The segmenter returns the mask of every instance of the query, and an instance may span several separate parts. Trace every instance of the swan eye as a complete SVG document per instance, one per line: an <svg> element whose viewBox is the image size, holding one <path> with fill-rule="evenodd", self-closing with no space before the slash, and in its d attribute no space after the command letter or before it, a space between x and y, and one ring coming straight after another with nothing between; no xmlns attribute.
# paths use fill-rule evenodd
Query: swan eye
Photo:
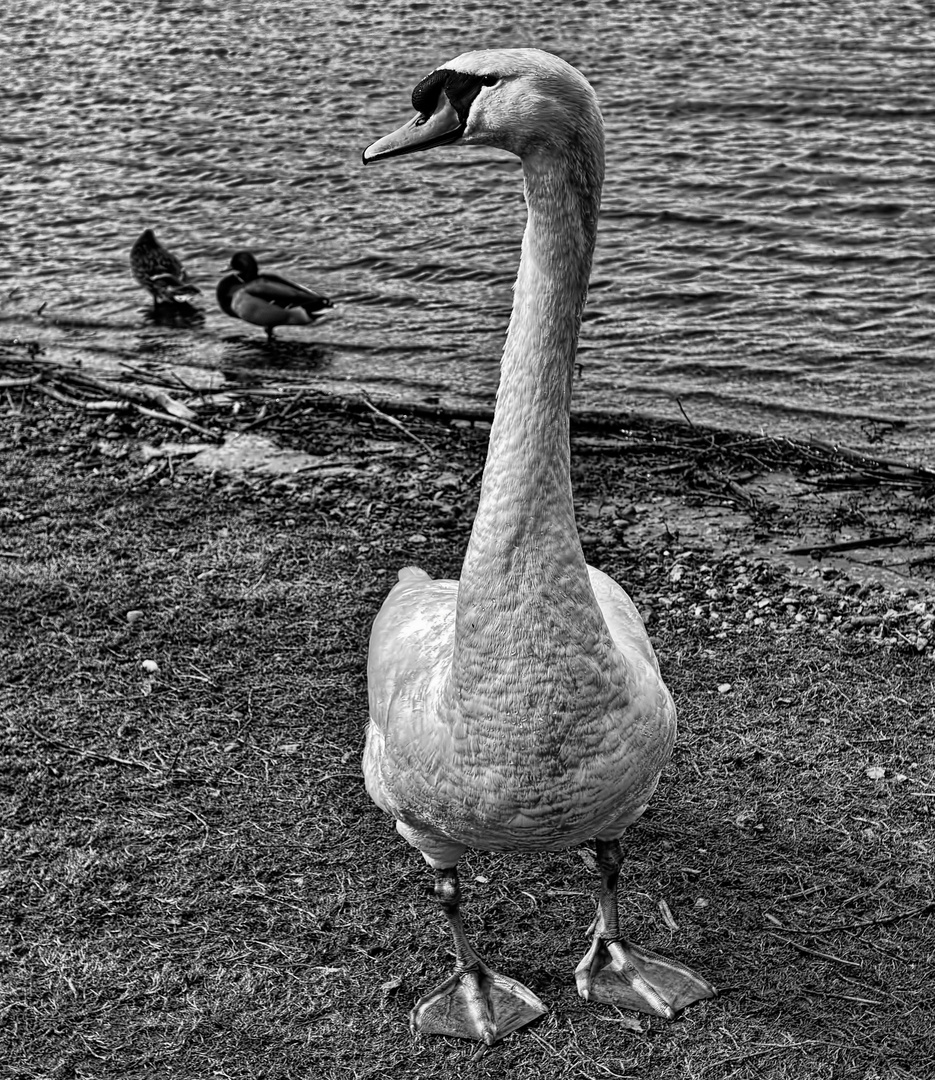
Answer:
<svg viewBox="0 0 935 1080"><path fill-rule="evenodd" d="M480 75L442 68L438 69L427 76L417 85L412 94L412 105L425 120L432 114L437 106L440 93L444 90L449 101L458 113L462 123L466 123L471 104L484 86L492 86L499 81L499 76L494 74Z"/></svg>

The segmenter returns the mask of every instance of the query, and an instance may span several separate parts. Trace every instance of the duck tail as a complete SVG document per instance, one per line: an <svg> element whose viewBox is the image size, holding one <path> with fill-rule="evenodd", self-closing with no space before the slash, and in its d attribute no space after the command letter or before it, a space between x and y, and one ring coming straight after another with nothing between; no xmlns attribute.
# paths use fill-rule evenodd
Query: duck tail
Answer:
<svg viewBox="0 0 935 1080"><path fill-rule="evenodd" d="M160 293L170 300L176 299L186 296L200 294L200 290L194 284L182 280L174 274L163 273L151 276L151 283Z"/></svg>

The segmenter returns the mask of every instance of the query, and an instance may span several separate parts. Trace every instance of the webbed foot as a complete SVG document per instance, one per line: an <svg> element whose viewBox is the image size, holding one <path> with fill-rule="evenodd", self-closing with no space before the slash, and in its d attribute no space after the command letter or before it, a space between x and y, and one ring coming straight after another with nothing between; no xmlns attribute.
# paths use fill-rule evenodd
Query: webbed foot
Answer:
<svg viewBox="0 0 935 1080"><path fill-rule="evenodd" d="M489 1046L547 1012L547 1008L534 993L522 984L492 970L478 958L474 964L456 973L418 1001L410 1014L410 1024L413 1034L439 1034L483 1041Z"/></svg>
<svg viewBox="0 0 935 1080"><path fill-rule="evenodd" d="M617 888L621 859L619 841L597 839L596 844L597 863L601 872L601 887L597 916L590 929L593 935L591 947L576 969L575 976L579 994L583 999L612 1004L671 1019L682 1009L693 1002L715 997L718 992L708 981L683 964L642 948L626 939L619 931L617 896Z"/></svg>
<svg viewBox="0 0 935 1080"><path fill-rule="evenodd" d="M579 995L585 1000L597 1001L656 1015L672 1020L677 1012L694 1002L716 996L716 989L703 978L686 966L623 939L606 941L598 931L594 936L591 947L576 969L575 976Z"/></svg>

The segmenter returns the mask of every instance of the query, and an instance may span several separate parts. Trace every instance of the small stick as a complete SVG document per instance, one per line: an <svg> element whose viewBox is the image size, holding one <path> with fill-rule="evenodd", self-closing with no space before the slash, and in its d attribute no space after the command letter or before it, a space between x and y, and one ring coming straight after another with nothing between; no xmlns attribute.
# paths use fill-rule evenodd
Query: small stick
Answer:
<svg viewBox="0 0 935 1080"><path fill-rule="evenodd" d="M41 374L36 375L19 379L8 379L0 380L0 388L8 388L32 385L38 382L41 378Z"/></svg>
<svg viewBox="0 0 935 1080"><path fill-rule="evenodd" d="M134 407L141 415L158 420L175 424L191 430L214 441L219 441L220 437L215 433L183 417L146 408L138 404L134 404Z"/></svg>
<svg viewBox="0 0 935 1080"><path fill-rule="evenodd" d="M935 910L935 900L926 903L916 908L898 912L888 916L846 923L833 924L818 931L811 931L811 933L824 933L835 930L847 930L860 929L871 926L891 924L901 920L927 914Z"/></svg>
<svg viewBox="0 0 935 1080"><path fill-rule="evenodd" d="M36 383L36 389L57 401L70 407L86 409L93 403L84 400L68 396L40 382ZM117 403L113 403L116 407Z"/></svg>
<svg viewBox="0 0 935 1080"><path fill-rule="evenodd" d="M856 549L898 545L907 539L906 534L885 534L879 536L840 542L808 545L787 550L786 554L797 555L807 555L812 553L841 552Z"/></svg>
<svg viewBox="0 0 935 1080"><path fill-rule="evenodd" d="M90 387L100 392L127 399L135 403L139 402L156 403L168 413L176 417L191 420L196 414L191 408L176 400L162 390L147 385L131 385L101 380L82 372L73 372L63 376L68 380Z"/></svg>
<svg viewBox="0 0 935 1080"><path fill-rule="evenodd" d="M26 724L30 731L43 742L49 745L64 749L76 755L80 758L88 760L95 760L139 768L153 774L162 774L160 770L139 759L127 759L95 751L89 751L64 741L52 738L43 734L31 724Z"/></svg>
<svg viewBox="0 0 935 1080"><path fill-rule="evenodd" d="M688 416L682 405L681 400L677 398L676 401L677 406L680 412L689 426L693 429L695 428L695 425Z"/></svg>
<svg viewBox="0 0 935 1080"><path fill-rule="evenodd" d="M850 961L806 947L781 936L777 934L769 935L799 951L810 956L824 960L856 968L860 968L860 964L856 962Z"/></svg>
<svg viewBox="0 0 935 1080"><path fill-rule="evenodd" d="M412 433L397 419L383 412L374 405L373 405L365 391L360 391L362 401L370 410L400 430L409 438L419 444L433 456L435 456L435 451L425 442L420 438Z"/></svg>
<svg viewBox="0 0 935 1080"><path fill-rule="evenodd" d="M817 991L803 988L803 992L812 996L834 998L839 1000L876 1006L883 1006L885 1002L854 996L837 994L826 990Z"/></svg>
<svg viewBox="0 0 935 1080"><path fill-rule="evenodd" d="M816 885L782 897L776 899L787 901L802 898L827 887L823 885Z"/></svg>

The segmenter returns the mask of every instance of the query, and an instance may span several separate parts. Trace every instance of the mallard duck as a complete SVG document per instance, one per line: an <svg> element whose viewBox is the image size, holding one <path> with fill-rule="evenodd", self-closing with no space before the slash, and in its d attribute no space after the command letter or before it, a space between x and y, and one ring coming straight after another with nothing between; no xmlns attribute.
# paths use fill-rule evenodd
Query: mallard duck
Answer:
<svg viewBox="0 0 935 1080"><path fill-rule="evenodd" d="M413 1030L494 1042L547 1010L531 989L491 969L470 944L461 925L458 859L467 848L504 852L556 850L594 840L601 882L591 945L575 972L580 996L671 1018L680 1008L716 994L711 984L685 966L642 948L624 937L618 922L617 882L621 863L620 836L643 814L674 745L676 711L639 613L625 591L608 575L586 564L575 523L570 472L569 412L577 343L595 243L604 171L603 124L595 93L581 74L556 56L533 49L466 52L424 78L411 94L416 117L363 151L365 164L448 144L495 146L522 158L528 215L479 503L459 580L434 580L419 568L404 567L373 623L368 657L369 721L363 767L368 792L435 871L435 892L454 939L454 974L417 1002L410 1016Z"/></svg>
<svg viewBox="0 0 935 1080"><path fill-rule="evenodd" d="M228 315L265 328L268 340L272 341L275 327L282 325L305 325L311 323L322 310L333 306L329 299L297 283L273 273L260 273L257 261L249 251L241 251L233 254L229 266L236 272L223 278L217 286L217 300L222 310Z"/></svg>
<svg viewBox="0 0 935 1080"><path fill-rule="evenodd" d="M162 303L175 304L186 303L186 297L199 294L200 290L188 280L188 276L180 260L157 240L152 229L146 228L132 246L129 258L131 273L137 283L152 295L155 307Z"/></svg>

